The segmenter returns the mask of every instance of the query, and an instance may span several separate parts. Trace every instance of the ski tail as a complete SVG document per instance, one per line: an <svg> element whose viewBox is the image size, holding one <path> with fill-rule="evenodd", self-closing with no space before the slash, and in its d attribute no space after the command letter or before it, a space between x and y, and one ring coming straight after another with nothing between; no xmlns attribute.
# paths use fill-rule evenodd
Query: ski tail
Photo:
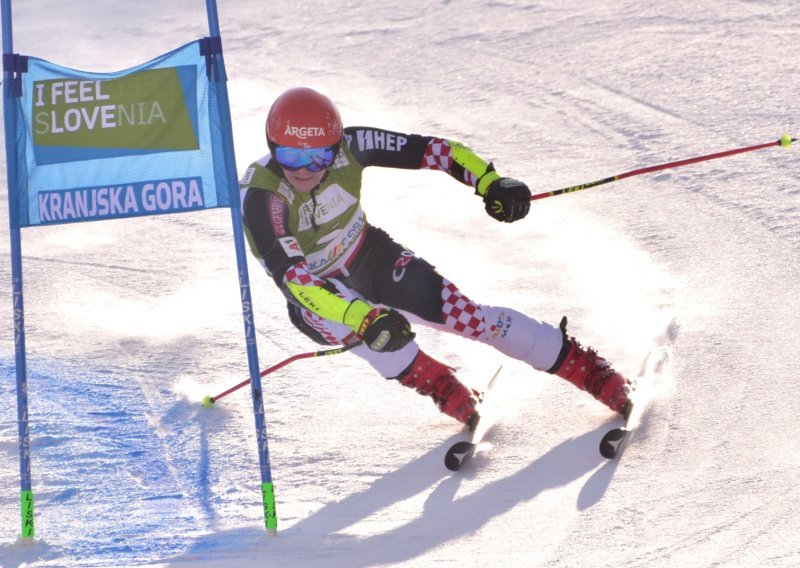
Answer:
<svg viewBox="0 0 800 568"><path fill-rule="evenodd" d="M651 401L658 395L658 383L670 361L671 352L668 345L655 346L648 354L643 362L639 373L635 381L631 395L632 407L627 415L623 426L611 429L603 436L599 445L599 450L602 456L607 459L613 459L620 456L631 439Z"/></svg>
<svg viewBox="0 0 800 568"><path fill-rule="evenodd" d="M607 459L613 459L623 450L630 436L631 430L625 427L619 427L608 431L601 440L599 448L601 455Z"/></svg>
<svg viewBox="0 0 800 568"><path fill-rule="evenodd" d="M459 471L466 461L467 461L473 456L478 444L470 441L461 441L456 443L450 448L445 456L444 462L447 469L454 472Z"/></svg>
<svg viewBox="0 0 800 568"><path fill-rule="evenodd" d="M486 406L486 396L496 385L502 369L502 364L490 380L486 388L480 397L481 402L479 408L479 417L475 425L470 425L468 438L455 443L448 450L445 456L444 462L447 469L454 472L460 470L467 461L473 457L481 440L486 433L495 422L497 417L492 413L482 413Z"/></svg>

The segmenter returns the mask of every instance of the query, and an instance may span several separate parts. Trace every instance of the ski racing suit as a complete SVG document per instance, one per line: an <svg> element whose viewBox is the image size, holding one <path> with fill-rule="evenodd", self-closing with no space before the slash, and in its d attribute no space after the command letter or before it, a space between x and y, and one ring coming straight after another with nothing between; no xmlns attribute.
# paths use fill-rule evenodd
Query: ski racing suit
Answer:
<svg viewBox="0 0 800 568"><path fill-rule="evenodd" d="M368 223L360 202L363 169L371 166L410 169L430 169L443 171L483 196L490 182L499 178L493 167L461 143L436 137L404 134L371 127L346 127L335 160L318 186L308 193L297 193L284 178L280 167L269 154L249 166L239 183L246 236L251 250L287 298L289 318L298 329L318 343L331 345L348 344L359 339L355 333L359 322L347 322L345 315L350 302L357 299L398 310L412 321L482 342L539 370L552 370L564 342L562 331L512 309L476 303L461 292L456 285L439 274L433 266L393 240L386 232ZM398 378L410 365L420 349L414 340L395 352L376 352L362 344L351 351L364 359L385 378Z"/></svg>

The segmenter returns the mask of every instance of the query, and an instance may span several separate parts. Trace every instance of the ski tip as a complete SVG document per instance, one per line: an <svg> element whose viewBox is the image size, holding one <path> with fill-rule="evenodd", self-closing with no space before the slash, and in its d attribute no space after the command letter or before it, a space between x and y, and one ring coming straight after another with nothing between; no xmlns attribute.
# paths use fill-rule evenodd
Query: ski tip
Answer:
<svg viewBox="0 0 800 568"><path fill-rule="evenodd" d="M459 471L464 464L475 452L476 444L471 442L463 441L455 444L447 451L444 462L447 469L454 472Z"/></svg>

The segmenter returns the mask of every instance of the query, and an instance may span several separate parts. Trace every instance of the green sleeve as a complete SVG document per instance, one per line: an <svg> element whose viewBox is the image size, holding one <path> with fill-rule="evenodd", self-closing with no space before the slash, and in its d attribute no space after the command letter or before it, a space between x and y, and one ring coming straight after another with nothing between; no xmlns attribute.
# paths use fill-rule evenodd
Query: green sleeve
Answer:
<svg viewBox="0 0 800 568"><path fill-rule="evenodd" d="M489 186L492 182L501 177L495 170L493 164L485 160L476 154L472 149L457 141L451 140L446 140L451 147L453 160L466 170L474 175L478 180L476 191L480 196L485 196Z"/></svg>
<svg viewBox="0 0 800 568"><path fill-rule="evenodd" d="M306 286L287 281L286 285L293 296L307 309L323 318L346 325L358 333L361 325L372 307L364 301L359 300L349 301L342 298L322 287L312 285Z"/></svg>

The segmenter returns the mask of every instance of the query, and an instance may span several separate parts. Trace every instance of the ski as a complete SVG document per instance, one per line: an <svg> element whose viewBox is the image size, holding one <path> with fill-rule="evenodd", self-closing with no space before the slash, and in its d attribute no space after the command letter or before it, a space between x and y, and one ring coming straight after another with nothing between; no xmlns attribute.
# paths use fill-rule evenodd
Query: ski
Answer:
<svg viewBox="0 0 800 568"><path fill-rule="evenodd" d="M643 362L635 383L631 396L633 407L623 425L608 430L601 440L599 446L599 452L605 459L613 459L619 457L627 446L635 430L641 422L642 416L654 394L654 380L662 371L669 358L669 351L663 348L650 351Z"/></svg>
<svg viewBox="0 0 800 568"><path fill-rule="evenodd" d="M643 389L641 389L642 381L648 376L648 366L649 354L636 381L635 386L631 394L633 406L625 419L624 425L608 430L601 440L599 446L599 452L605 458L610 460L620 456L627 445L635 428L640 422L640 418L646 405Z"/></svg>
<svg viewBox="0 0 800 568"><path fill-rule="evenodd" d="M487 416L484 412L486 396L495 385L498 377L502 368L502 364L497 370L488 384L481 397L481 403L478 408L481 415L480 419L474 430L470 433L468 439L457 442L450 447L447 452L444 459L445 467L449 470L454 472L459 471L468 460L473 457L479 444L483 437L490 427L496 421L496 417Z"/></svg>

